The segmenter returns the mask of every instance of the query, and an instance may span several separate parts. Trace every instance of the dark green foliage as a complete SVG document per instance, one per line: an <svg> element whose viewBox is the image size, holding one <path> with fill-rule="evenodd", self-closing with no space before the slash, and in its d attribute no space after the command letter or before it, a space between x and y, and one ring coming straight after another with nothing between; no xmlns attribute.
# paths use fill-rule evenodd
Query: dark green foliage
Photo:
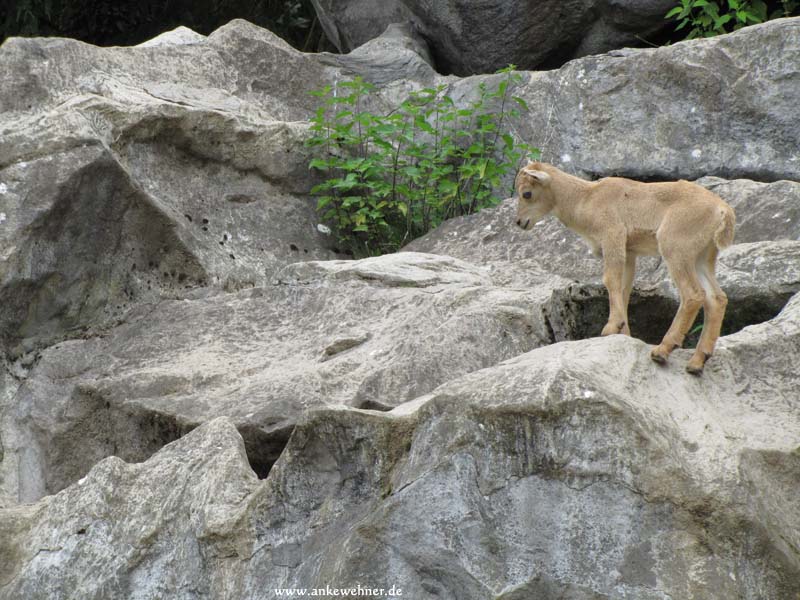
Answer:
<svg viewBox="0 0 800 600"><path fill-rule="evenodd" d="M711 0L679 0L678 4L666 14L664 18L677 20L676 32L687 28L686 40L701 37L711 37L733 31L749 25L760 23L777 18L796 15L800 12L800 0L765 1L761 0L722 0L718 2Z"/></svg>
<svg viewBox="0 0 800 600"><path fill-rule="evenodd" d="M13 36L54 36L74 38L98 45L135 45L181 25L188 27L204 35L235 18L242 18L273 31L298 48L310 51L331 49L316 19L310 0L140 0L134 1L96 0L7 0L0 2L0 40Z"/></svg>
<svg viewBox="0 0 800 600"><path fill-rule="evenodd" d="M374 115L366 109L373 86L359 78L314 93L324 101L312 121L313 136L308 144L318 151L309 166L324 173L325 181L314 188L321 217L334 227L344 248L358 257L394 251L404 244L424 234L448 218L470 214L499 202L495 192L504 176L516 169L521 157L539 152L518 142L503 128L509 120L528 108L522 99L511 95L510 87L521 79L510 67L504 70L495 88L479 83L477 98L466 107L458 108L442 87L419 90L386 115Z"/></svg>

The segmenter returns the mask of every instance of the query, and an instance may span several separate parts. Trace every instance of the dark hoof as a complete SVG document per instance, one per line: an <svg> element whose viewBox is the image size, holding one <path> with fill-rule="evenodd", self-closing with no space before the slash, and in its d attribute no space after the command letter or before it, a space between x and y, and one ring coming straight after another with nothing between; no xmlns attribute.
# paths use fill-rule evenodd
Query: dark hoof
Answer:
<svg viewBox="0 0 800 600"><path fill-rule="evenodd" d="M705 363L707 362L710 357L710 354L704 353L702 355L702 363L699 365L695 364L698 362L693 356L693 358L686 367L687 372L693 375L701 375L703 371Z"/></svg>
<svg viewBox="0 0 800 600"><path fill-rule="evenodd" d="M666 365L667 363L667 358L659 354L654 354L652 352L650 356L652 360L658 364L662 365Z"/></svg>

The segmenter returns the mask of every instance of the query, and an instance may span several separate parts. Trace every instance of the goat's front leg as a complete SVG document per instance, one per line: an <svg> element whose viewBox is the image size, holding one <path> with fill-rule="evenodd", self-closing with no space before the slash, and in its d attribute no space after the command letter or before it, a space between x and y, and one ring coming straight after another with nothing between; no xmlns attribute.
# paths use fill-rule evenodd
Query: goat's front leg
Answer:
<svg viewBox="0 0 800 600"><path fill-rule="evenodd" d="M620 333L630 336L630 331L628 314L628 310L630 298L632 292L636 266L636 255L632 252L628 252L626 256L623 279L623 307L625 323Z"/></svg>
<svg viewBox="0 0 800 600"><path fill-rule="evenodd" d="M603 282L608 291L609 299L609 320L601 332L602 336L620 333L629 334L627 319L627 306L625 290L627 282L625 277L626 261L624 239L622 243L611 243L603 245L604 270L603 275Z"/></svg>

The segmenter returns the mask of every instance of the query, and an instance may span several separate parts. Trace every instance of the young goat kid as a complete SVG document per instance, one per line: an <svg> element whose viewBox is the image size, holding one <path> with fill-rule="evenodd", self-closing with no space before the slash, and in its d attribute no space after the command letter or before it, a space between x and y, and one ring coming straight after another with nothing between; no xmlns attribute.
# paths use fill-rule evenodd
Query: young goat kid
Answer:
<svg viewBox="0 0 800 600"><path fill-rule="evenodd" d="M610 315L601 335L620 333L630 335L627 312L634 276L636 257L640 255L662 255L680 294L680 305L672 323L661 343L651 351L651 359L663 364L674 349L680 347L700 308L704 307L704 325L697 347L686 368L689 373L700 375L719 337L728 299L714 278L718 251L733 243L735 216L733 209L716 195L698 185L685 181L657 183L643 183L623 178L609 177L592 183L570 175L548 164L534 162L519 171L515 184L518 197L517 225L527 230L551 212L566 226L581 235L589 244L595 254L603 258L603 282L609 293Z"/></svg>

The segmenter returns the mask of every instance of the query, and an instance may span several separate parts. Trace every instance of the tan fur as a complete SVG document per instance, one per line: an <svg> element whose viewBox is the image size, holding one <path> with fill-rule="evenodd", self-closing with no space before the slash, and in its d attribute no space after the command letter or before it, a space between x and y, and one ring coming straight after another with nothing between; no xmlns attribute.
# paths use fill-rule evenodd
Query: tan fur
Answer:
<svg viewBox="0 0 800 600"><path fill-rule="evenodd" d="M573 176L545 163L534 162L519 171L515 184L518 198L517 224L527 230L548 214L553 214L566 226L581 235L604 261L603 281L609 292L610 315L601 335L620 333L630 335L627 314L637 256L661 254L680 293L680 305L672 324L660 344L651 351L651 358L663 364L671 352L680 345L702 306L705 314L703 330L695 352L687 366L689 373L700 374L719 337L727 299L714 277L718 251L732 244L735 224L734 210L715 194L698 185L685 181L657 183L643 183L624 178L610 177L592 183Z"/></svg>

